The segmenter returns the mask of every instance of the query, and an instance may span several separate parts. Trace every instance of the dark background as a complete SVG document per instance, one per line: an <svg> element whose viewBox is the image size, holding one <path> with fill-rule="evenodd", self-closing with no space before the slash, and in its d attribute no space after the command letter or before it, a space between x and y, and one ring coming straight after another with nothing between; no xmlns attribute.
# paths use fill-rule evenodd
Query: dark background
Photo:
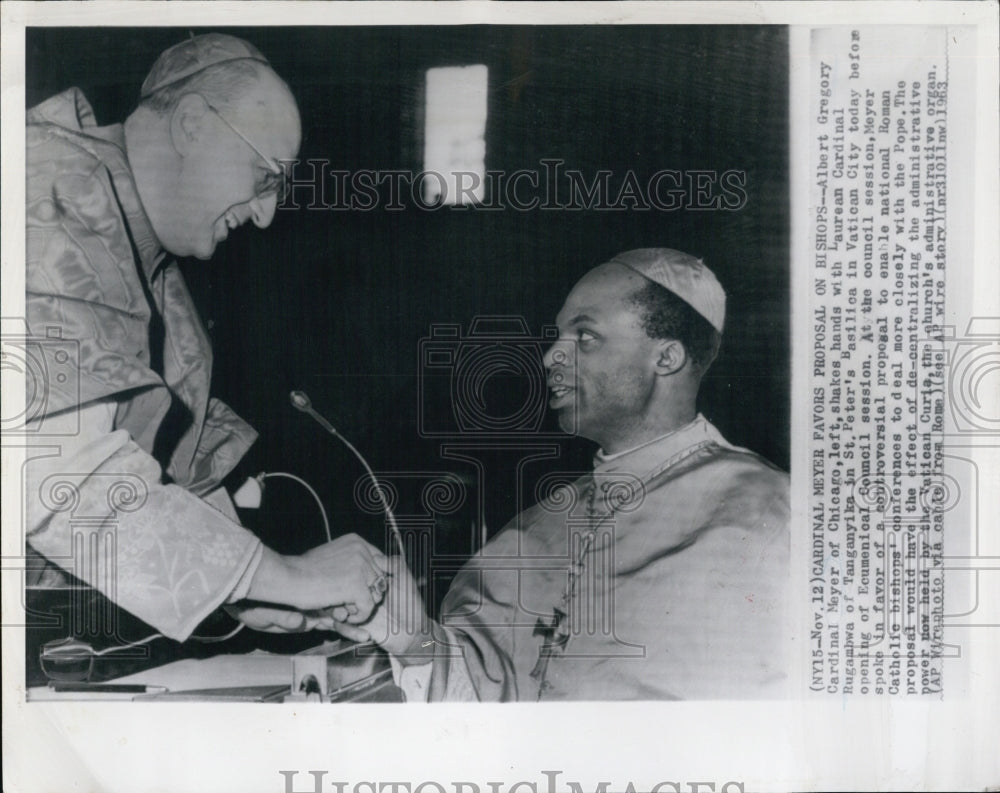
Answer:
<svg viewBox="0 0 1000 793"><path fill-rule="evenodd" d="M784 27L457 26L453 27L254 28L226 30L259 47L296 94L303 117L302 159L323 158L340 170L420 170L423 73L430 67L480 63L490 68L486 163L490 170L541 169L542 158L557 158L588 176L610 169L616 186L631 168L642 185L658 169L746 171L748 201L740 211L420 209L410 200L403 211L280 210L270 230L243 228L222 245L211 262L181 262L215 347L214 391L262 433L230 484L264 469L303 475L322 495L337 534L352 529L385 546L382 516L358 510L353 489L363 470L346 449L288 404L288 391L298 389L399 488L399 516L421 515L418 472L455 471L469 488L467 499L454 511L431 516L436 552L460 559L473 550L483 520L491 534L533 500L533 481L547 470L586 470L594 445L581 439L557 438L558 456L526 466L517 486L516 465L534 434L514 431L496 440L513 448L475 451L484 464L480 499L472 465L442 458L440 440L418 434L419 344L434 323L460 323L466 333L475 315L520 315L534 334L553 321L569 288L584 272L621 251L639 247L670 246L704 257L729 294L723 350L702 387L700 409L732 443L751 448L787 470L789 455L789 263L787 33ZM188 29L35 29L27 31L27 105L74 85L84 89L101 124L121 122L133 108L143 79L160 51L188 36ZM265 507L244 519L278 551L301 551L323 539L312 500L292 482L270 479ZM526 383L497 380L488 396L500 416L524 400ZM451 420L447 392L437 389L426 407L438 427ZM553 433L553 416L539 430Z"/></svg>

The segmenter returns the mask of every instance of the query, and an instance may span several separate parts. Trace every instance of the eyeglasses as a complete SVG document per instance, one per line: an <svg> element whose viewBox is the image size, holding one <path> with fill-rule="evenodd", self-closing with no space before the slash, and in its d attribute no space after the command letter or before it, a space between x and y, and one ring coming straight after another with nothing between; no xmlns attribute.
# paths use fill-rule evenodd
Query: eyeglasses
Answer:
<svg viewBox="0 0 1000 793"><path fill-rule="evenodd" d="M267 167L267 172L256 180L255 189L256 196L260 197L272 193L276 194L279 205L287 194L287 181L283 167L277 160L265 154L243 133L227 119L219 110L206 100L207 107L234 133L244 142L263 160Z"/></svg>

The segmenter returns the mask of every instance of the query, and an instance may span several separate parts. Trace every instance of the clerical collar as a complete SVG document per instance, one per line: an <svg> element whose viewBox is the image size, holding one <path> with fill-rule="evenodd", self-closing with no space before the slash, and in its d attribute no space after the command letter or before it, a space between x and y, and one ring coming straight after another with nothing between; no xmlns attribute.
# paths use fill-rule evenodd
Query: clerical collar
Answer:
<svg viewBox="0 0 1000 793"><path fill-rule="evenodd" d="M607 454L600 448L595 455L595 466L611 462L644 448L657 443L680 432L693 425L699 420L703 420L702 416L699 414L690 422L662 435L625 450L611 454Z"/></svg>

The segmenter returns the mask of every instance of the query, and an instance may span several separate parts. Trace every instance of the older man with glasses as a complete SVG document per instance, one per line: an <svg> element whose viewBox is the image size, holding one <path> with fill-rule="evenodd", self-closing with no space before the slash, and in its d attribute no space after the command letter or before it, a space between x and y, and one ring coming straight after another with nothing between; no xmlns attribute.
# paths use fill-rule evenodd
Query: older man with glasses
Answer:
<svg viewBox="0 0 1000 793"><path fill-rule="evenodd" d="M40 555L28 580L52 581L69 571L166 635L183 641L207 615L224 603L252 628L295 631L311 624L308 611L325 610L351 620L364 620L381 596L385 560L382 554L352 534L295 557L277 555L239 524L220 483L254 441L256 432L209 393L212 358L208 339L172 255L208 259L232 230L250 221L262 229L270 225L283 190L282 162L297 156L301 135L299 112L290 90L255 47L230 35L210 34L190 38L162 53L143 84L138 107L122 125L98 127L87 99L74 87L27 112L26 301L29 338L63 341L28 346L47 378L27 430L41 441L59 436L54 446L28 466L26 526L29 546ZM71 487L72 510L56 496L60 481ZM68 376L55 376L66 367L67 343L73 351Z"/></svg>

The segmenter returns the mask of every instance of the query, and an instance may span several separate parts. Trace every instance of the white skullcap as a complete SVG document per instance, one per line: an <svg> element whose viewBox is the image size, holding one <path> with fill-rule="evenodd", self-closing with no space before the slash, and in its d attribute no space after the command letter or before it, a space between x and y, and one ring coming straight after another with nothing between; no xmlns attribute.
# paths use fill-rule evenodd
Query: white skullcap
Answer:
<svg viewBox="0 0 1000 793"><path fill-rule="evenodd" d="M169 48L160 55L142 85L140 95L140 100L144 99L163 88L177 83L208 68L224 63L239 60L252 60L267 65L268 61L254 46L243 40L226 34L210 33L192 37Z"/></svg>
<svg viewBox="0 0 1000 793"><path fill-rule="evenodd" d="M715 276L700 259L680 251L666 248L649 248L629 251L617 255L608 262L622 265L670 291L689 305L721 333L724 325L726 295Z"/></svg>

